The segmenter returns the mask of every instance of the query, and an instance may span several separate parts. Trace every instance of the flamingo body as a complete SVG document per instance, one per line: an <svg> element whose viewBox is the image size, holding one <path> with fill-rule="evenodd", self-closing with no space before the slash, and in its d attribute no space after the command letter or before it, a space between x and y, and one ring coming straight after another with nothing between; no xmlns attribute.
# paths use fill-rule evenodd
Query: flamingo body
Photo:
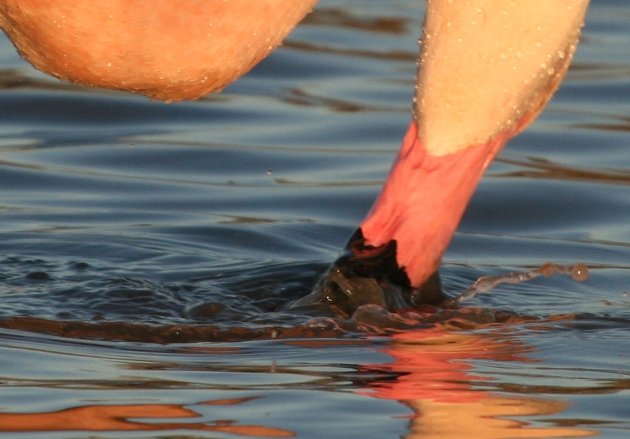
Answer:
<svg viewBox="0 0 630 439"><path fill-rule="evenodd" d="M0 0L0 27L7 33L22 56L37 68L59 78L91 86L137 92L154 98L168 101L198 98L206 94L220 90L245 73L277 47L286 35L312 8L317 0L183 0L98 0Z"/></svg>

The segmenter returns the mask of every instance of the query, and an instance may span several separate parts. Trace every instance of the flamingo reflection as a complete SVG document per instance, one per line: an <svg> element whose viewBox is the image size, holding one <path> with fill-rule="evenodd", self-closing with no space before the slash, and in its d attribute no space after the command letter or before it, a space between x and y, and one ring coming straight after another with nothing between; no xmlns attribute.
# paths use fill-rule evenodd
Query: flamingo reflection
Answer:
<svg viewBox="0 0 630 439"><path fill-rule="evenodd" d="M90 405L49 412L35 413L0 413L0 433L15 432L13 433L34 432L89 431L107 432L112 431L164 431L185 430L226 433L244 437L267 437L278 438L296 436L292 431L260 425L243 425L230 421L221 421L173 422L172 419L197 420L202 416L190 408L173 404L130 404L110 405ZM215 400L203 403L203 405L237 405L247 402L249 398L228 400ZM145 418L149 421L139 421Z"/></svg>
<svg viewBox="0 0 630 439"><path fill-rule="evenodd" d="M503 439L524 438L557 438L594 436L595 432L575 427L540 427L517 418L560 414L568 407L563 401L528 397L510 397L479 389L489 379L474 375L472 363L476 360L489 359L496 361L528 361L526 355L528 348L514 340L501 336L451 332L439 328L408 332L395 336L386 353L392 357L392 364L371 365L368 369L395 373L397 379L372 383L368 394L375 397L399 401L411 408L414 414L411 418L408 439L420 438L459 439L463 437Z"/></svg>

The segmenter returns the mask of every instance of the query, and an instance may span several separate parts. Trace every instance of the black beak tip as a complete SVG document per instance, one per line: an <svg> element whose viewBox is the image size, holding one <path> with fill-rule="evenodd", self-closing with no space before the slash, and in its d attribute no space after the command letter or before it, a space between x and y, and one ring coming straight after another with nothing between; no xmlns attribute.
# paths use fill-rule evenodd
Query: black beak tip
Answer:
<svg viewBox="0 0 630 439"><path fill-rule="evenodd" d="M351 316L358 307L368 304L375 304L392 311L405 308L416 308L423 305L439 306L448 298L443 294L439 275L437 271L420 288L412 287L404 269L398 266L396 258L396 241L392 241L386 245L378 247L366 246L360 228L350 240L343 255L339 257L320 279L312 293L298 302L298 305L312 304L323 304L331 307L338 313Z"/></svg>

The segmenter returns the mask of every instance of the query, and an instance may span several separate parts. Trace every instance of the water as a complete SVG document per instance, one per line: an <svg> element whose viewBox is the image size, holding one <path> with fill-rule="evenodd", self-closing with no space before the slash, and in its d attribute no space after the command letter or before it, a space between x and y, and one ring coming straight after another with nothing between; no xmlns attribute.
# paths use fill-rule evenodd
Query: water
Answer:
<svg viewBox="0 0 630 439"><path fill-rule="evenodd" d="M428 310L389 316L368 308L364 320L347 321L323 313L288 311L285 305L307 293L364 216L381 185L408 122L422 5L418 0L376 1L325 0L277 53L222 94L192 103L166 105L127 95L72 87L45 77L23 63L6 40L0 40L0 314L0 434L7 437L463 437L627 437L629 433L630 213L630 136L630 5L622 0L593 0L582 44L564 86L539 121L506 149L483 181L444 260L442 275L447 292L455 296L481 277L532 269L546 262L589 265L590 279L581 284L564 275L499 287L466 303L462 311L435 313Z"/></svg>

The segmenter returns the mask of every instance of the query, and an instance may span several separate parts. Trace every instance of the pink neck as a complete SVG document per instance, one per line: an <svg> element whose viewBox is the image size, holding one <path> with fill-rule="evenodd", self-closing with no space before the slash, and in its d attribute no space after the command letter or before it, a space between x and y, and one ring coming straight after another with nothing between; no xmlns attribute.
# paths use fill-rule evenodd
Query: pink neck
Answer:
<svg viewBox="0 0 630 439"><path fill-rule="evenodd" d="M498 136L487 144L472 146L458 152L442 156L431 156L418 139L417 123L411 122L398 156L394 163L383 189L367 217L360 226L365 238L365 244L378 247L395 240L397 244L396 258L399 266L405 271L413 287L419 287L437 270L441 259L475 189L485 170L506 142L508 136Z"/></svg>

